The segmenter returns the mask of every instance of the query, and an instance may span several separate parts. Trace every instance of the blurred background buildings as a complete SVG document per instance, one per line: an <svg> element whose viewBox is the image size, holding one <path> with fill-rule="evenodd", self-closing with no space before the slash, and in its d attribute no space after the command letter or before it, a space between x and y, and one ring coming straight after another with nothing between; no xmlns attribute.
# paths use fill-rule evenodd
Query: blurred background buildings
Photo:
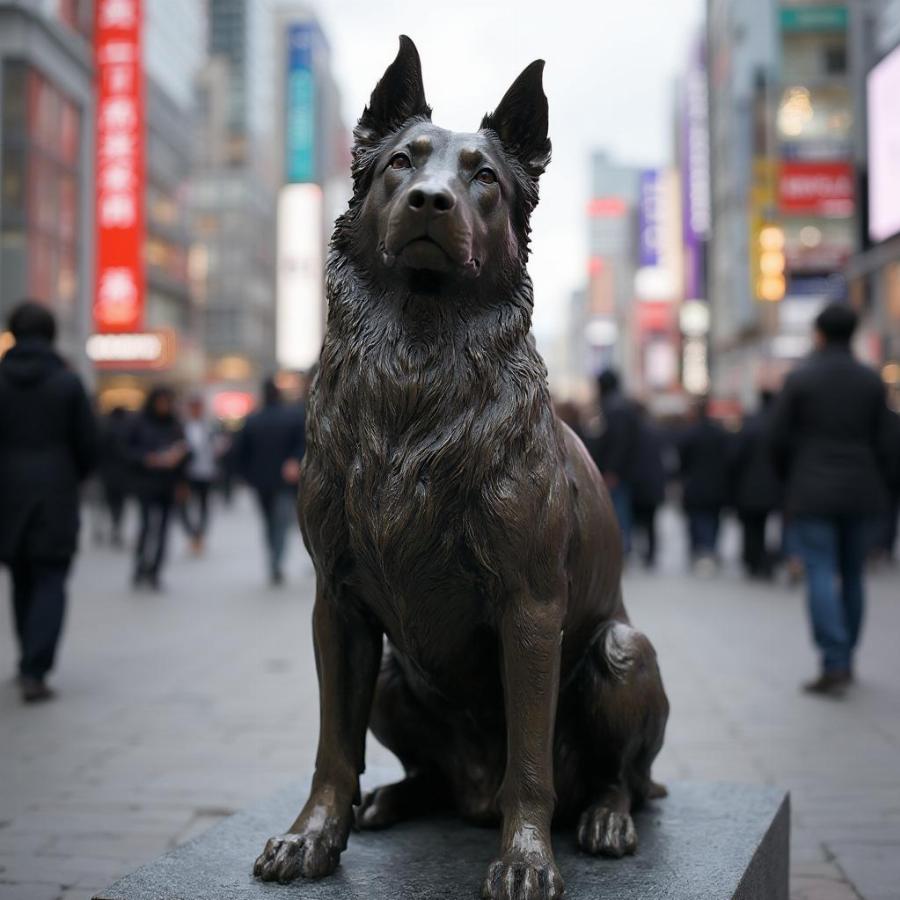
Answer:
<svg viewBox="0 0 900 900"><path fill-rule="evenodd" d="M102 406L138 404L152 380L203 388L222 418L240 418L251 406L259 378L278 369L284 378L315 363L324 324L325 305L321 271L331 224L349 196L349 143L329 39L313 7L272 0L0 0L0 315L24 295L49 303L60 317L63 351L97 388ZM569 214L584 223L586 255L579 289L551 299L559 325L556 341L543 341L555 392L573 399L589 397L595 373L609 364L623 369L628 386L659 413L678 413L697 395L710 393L723 409L747 404L760 386L776 383L809 349L809 322L826 299L851 303L864 315L858 350L897 392L900 386L900 0L793 2L774 0L707 0L705 21L689 44L671 94L669 161L652 169L601 147L587 148L584 204Z"/></svg>

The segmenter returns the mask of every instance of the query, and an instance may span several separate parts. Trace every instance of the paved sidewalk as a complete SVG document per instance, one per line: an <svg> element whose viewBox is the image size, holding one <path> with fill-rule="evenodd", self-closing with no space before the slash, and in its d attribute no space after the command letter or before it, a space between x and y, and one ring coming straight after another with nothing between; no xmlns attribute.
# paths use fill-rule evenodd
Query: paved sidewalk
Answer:
<svg viewBox="0 0 900 900"><path fill-rule="evenodd" d="M214 522L210 551L202 561L188 558L181 534L176 536L164 595L136 594L127 589L128 559L110 550L87 548L75 572L67 631L55 683L61 692L58 701L39 708L22 708L11 680L0 685L0 900L83 900L119 876L310 770L314 755L317 725L316 687L310 633L313 572L297 541L290 563L288 587L266 588L258 522L246 496ZM667 555L661 575L629 572L625 594L633 619L656 643L673 709L667 740L657 768L659 778L765 782L791 789L794 803L792 894L793 900L898 900L900 883L900 573L875 576L857 686L843 702L804 698L796 686L816 669L799 591L745 584L732 569L708 580L697 580L682 571L680 524L667 515ZM0 677L13 671L15 657L9 627L0 628ZM368 760L374 769L394 766L389 753L372 744ZM0 579L0 602L6 603L6 579Z"/></svg>

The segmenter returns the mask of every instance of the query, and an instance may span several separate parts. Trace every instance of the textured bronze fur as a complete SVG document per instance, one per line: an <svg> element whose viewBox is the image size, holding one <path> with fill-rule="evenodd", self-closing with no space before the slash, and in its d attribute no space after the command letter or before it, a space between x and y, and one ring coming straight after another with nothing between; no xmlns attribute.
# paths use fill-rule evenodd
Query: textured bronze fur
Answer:
<svg viewBox="0 0 900 900"><path fill-rule="evenodd" d="M528 66L475 134L452 133L431 125L416 47L403 37L398 55L379 83L355 131L353 199L335 227L327 274L329 317L318 375L309 400L307 451L300 490L300 521L318 578L313 620L321 704L320 741L310 798L287 834L269 840L254 869L265 880L323 877L335 870L353 824L374 829L446 806L477 822L502 822L501 853L484 878L484 898L559 898L564 890L550 843L551 819L576 825L579 844L588 853L621 856L637 847L630 811L655 791L649 768L662 743L668 707L651 644L629 625L620 592L621 548L613 513L599 474L577 437L553 415L543 363L530 336L533 291L526 269L530 215L550 152L541 61ZM359 797L366 727L404 763L407 779Z"/></svg>

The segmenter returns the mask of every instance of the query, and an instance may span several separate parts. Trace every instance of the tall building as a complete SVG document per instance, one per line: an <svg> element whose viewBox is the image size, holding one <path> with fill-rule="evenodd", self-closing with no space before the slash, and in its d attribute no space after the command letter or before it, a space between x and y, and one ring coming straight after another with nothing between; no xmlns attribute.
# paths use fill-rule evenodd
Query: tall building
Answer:
<svg viewBox="0 0 900 900"><path fill-rule="evenodd" d="M598 151L592 155L590 173L591 194L587 206L588 242L587 287L573 295L571 358L583 361L581 376L589 378L610 365L619 368L630 382L635 374L636 363L632 351L632 321L631 312L636 261L636 213L639 191L639 169L615 161L607 153Z"/></svg>
<svg viewBox="0 0 900 900"><path fill-rule="evenodd" d="M203 0L95 0L94 71L97 110L95 124L95 179L96 187L93 319L94 334L88 344L88 354L95 365L101 406L139 404L150 383L161 378L176 384L194 384L202 372L199 313L189 278L190 226L186 197L192 166L196 79L204 58L206 18Z"/></svg>
<svg viewBox="0 0 900 900"><path fill-rule="evenodd" d="M92 47L92 0L0 0L0 321L4 322L10 307L25 295L45 302L58 316L61 351L87 376L90 370L83 350L90 326L93 239L93 141L94 89Z"/></svg>
<svg viewBox="0 0 900 900"><path fill-rule="evenodd" d="M249 161L272 173L271 140L275 132L275 117L274 4L269 0L208 0L209 20L209 55L213 58L221 58L227 63L229 76L226 87L227 128L226 145L228 162L243 165Z"/></svg>
<svg viewBox="0 0 900 900"><path fill-rule="evenodd" d="M709 262L709 284L712 319L711 345L714 389L750 403L759 384L775 380L809 350L809 324L822 304L830 300L849 300L844 268L858 243L858 205L853 158L853 106L848 65L850 16L846 4L829 2L815 4L769 0L708 0L708 28L712 186L712 227Z"/></svg>
<svg viewBox="0 0 900 900"><path fill-rule="evenodd" d="M277 357L280 367L289 370L308 370L318 359L325 327L324 259L334 217L345 205L350 194L349 171L349 135L341 121L339 92L331 70L331 49L317 19L307 7L291 5L281 9L276 19L276 108L279 114L276 124L277 163L283 185L278 197Z"/></svg>
<svg viewBox="0 0 900 900"><path fill-rule="evenodd" d="M200 77L196 165L190 187L189 202L195 241L191 258L192 281L203 307L203 341L213 404L233 404L238 396L245 407L256 392L259 380L275 370L275 285L276 191L279 180L274 164L275 106L274 16L270 0L209 0L208 59Z"/></svg>
<svg viewBox="0 0 900 900"><path fill-rule="evenodd" d="M139 402L149 377L190 378L195 317L187 277L189 241L184 196L191 163L192 87L203 50L203 0L0 0L0 176L0 312L24 295L46 302L59 316L61 351L96 383L103 402ZM127 260L114 257L127 246Z"/></svg>

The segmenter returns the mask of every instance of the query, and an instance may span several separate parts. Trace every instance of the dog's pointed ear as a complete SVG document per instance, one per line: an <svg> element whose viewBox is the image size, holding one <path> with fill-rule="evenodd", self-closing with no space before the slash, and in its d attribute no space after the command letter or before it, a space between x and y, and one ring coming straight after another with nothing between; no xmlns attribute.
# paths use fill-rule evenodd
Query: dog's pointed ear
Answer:
<svg viewBox="0 0 900 900"><path fill-rule="evenodd" d="M373 91L368 105L364 110L354 131L357 143L370 144L398 129L408 120L417 116L430 118L431 110L426 101L423 84L420 58L414 42L405 35L401 35L397 56L387 69Z"/></svg>
<svg viewBox="0 0 900 900"><path fill-rule="evenodd" d="M520 161L527 173L536 178L544 171L550 160L551 144L548 135L548 102L543 90L542 79L544 60L535 60L521 73L506 93L494 111L484 116L479 128L493 130L510 153Z"/></svg>

